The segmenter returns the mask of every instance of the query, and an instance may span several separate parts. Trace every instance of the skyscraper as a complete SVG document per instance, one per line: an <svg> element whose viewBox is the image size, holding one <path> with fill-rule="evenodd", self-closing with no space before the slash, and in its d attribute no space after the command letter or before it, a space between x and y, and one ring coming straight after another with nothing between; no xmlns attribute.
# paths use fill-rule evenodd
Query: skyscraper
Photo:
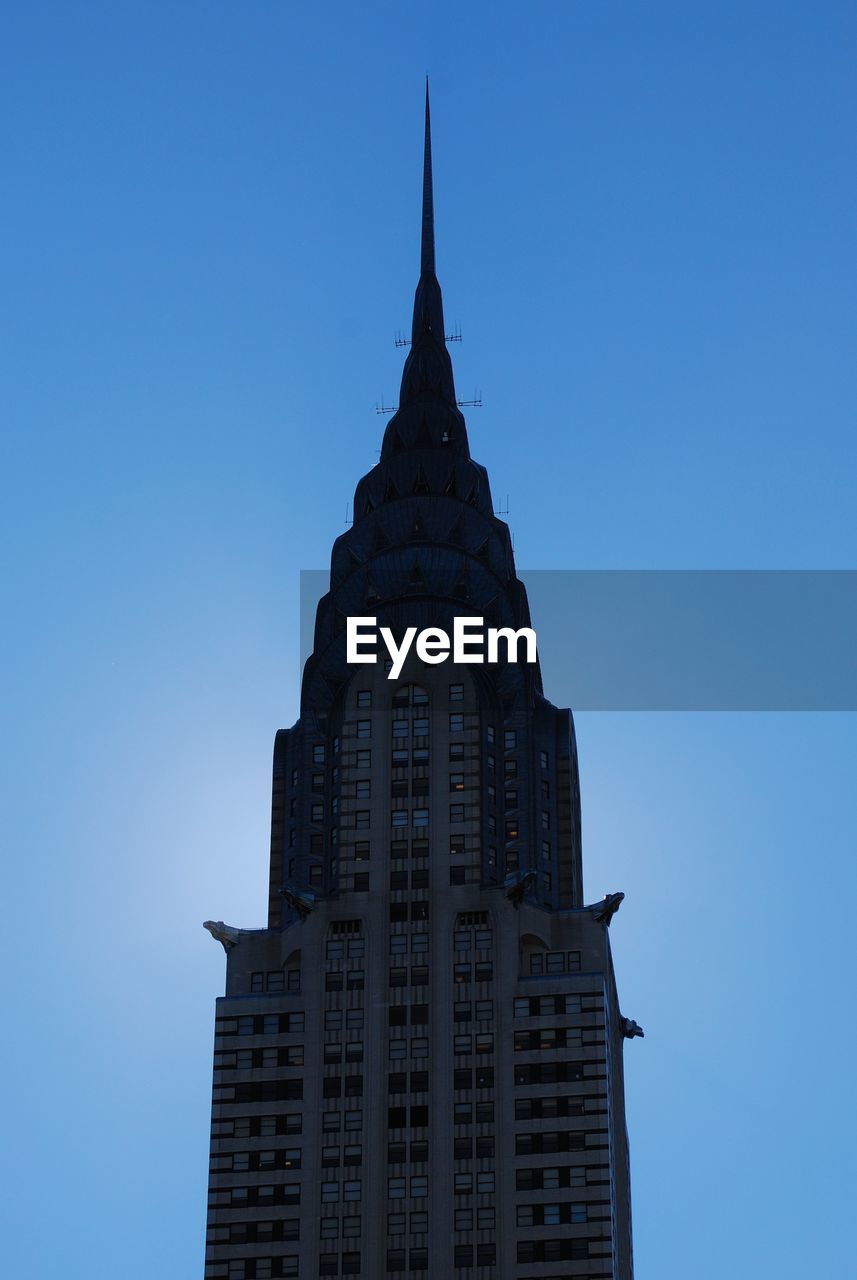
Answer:
<svg viewBox="0 0 857 1280"><path fill-rule="evenodd" d="M639 1028L619 1013L607 929L623 895L583 906L578 771L572 717L543 696L539 669L505 655L491 665L427 664L411 653L398 679L390 679L390 664L357 665L346 660L347 618L371 616L400 638L407 627L452 629L454 617L482 617L489 626L518 628L530 625L526 592L516 575L508 527L494 515L487 472L470 457L465 421L456 399L435 264L430 126L427 96L420 274L398 408L387 424L379 463L357 484L353 524L333 545L329 593L318 603L313 650L304 670L299 721L275 736L268 928L248 931L206 922L227 951L226 996L217 1001L206 1280L341 1276L489 1280L585 1276L597 1280L630 1280L632 1269L628 1158L624 1112L622 1046Z"/></svg>

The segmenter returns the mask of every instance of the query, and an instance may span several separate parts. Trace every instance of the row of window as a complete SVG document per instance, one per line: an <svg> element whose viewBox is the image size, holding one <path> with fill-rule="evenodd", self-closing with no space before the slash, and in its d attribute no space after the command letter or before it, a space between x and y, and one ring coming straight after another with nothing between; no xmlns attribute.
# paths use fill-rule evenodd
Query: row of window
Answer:
<svg viewBox="0 0 857 1280"><path fill-rule="evenodd" d="M428 1039L424 1037L413 1037L409 1042L404 1039L390 1039L389 1044L389 1051L388 1055L391 1060L403 1059L409 1056L413 1059L428 1057Z"/></svg>
<svg viewBox="0 0 857 1280"><path fill-rule="evenodd" d="M362 1146L354 1144L342 1147L336 1146L323 1146L321 1153L321 1167L358 1166L362 1164Z"/></svg>
<svg viewBox="0 0 857 1280"><path fill-rule="evenodd" d="M320 1223L320 1238L324 1240L338 1238L340 1234L346 1237L352 1237L361 1235L361 1216L347 1214L341 1217L337 1215L323 1216Z"/></svg>
<svg viewBox="0 0 857 1280"><path fill-rule="evenodd" d="M565 1165L557 1167L529 1168L516 1170L516 1190L524 1192L543 1190L559 1190L567 1188L576 1188L602 1183L607 1180L607 1167L602 1165L584 1166Z"/></svg>
<svg viewBox="0 0 857 1280"><path fill-rule="evenodd" d="M514 1052L546 1051L570 1047L579 1048L582 1043L582 1030L578 1028L553 1028L544 1027L533 1030L514 1031Z"/></svg>
<svg viewBox="0 0 857 1280"><path fill-rule="evenodd" d="M468 983L473 980L480 982L493 981L493 963L489 961L481 961L473 964L469 962L460 962L453 965L453 982L457 985Z"/></svg>
<svg viewBox="0 0 857 1280"><path fill-rule="evenodd" d="M504 751L515 750L518 745L518 734L516 730L505 730L503 739ZM449 716L449 732L461 732L464 727L464 714L452 712ZM371 721L359 720L355 722L355 736L361 738L371 737ZM324 764L326 757L324 744L313 745L312 760L315 765ZM539 761L541 769L549 769L549 753L542 749L539 753ZM486 740L489 745L496 744L496 734L493 726L486 726ZM298 769L293 769L291 779L292 789L298 786ZM414 719L414 724L426 725L425 733L427 733L428 719L423 717ZM333 753L338 754L340 746L340 739L336 736L333 740ZM409 723L403 718L394 720L392 724ZM450 697L450 701L462 700Z"/></svg>
<svg viewBox="0 0 857 1280"><path fill-rule="evenodd" d="M582 1012L581 996L574 994L553 995L517 998L513 1001L513 1012L515 1018L555 1015L578 1015Z"/></svg>
<svg viewBox="0 0 857 1280"><path fill-rule="evenodd" d="M393 706L402 705L418 705L427 704L429 700L428 692L419 686L409 685L403 685L396 689L393 695L392 702ZM367 708L372 706L372 690L357 690L357 708ZM460 683L449 684L449 701L461 701L464 697L464 685Z"/></svg>
<svg viewBox="0 0 857 1280"><path fill-rule="evenodd" d="M429 842L423 839L412 839L409 846L408 840L395 840L390 842L390 858L394 864L407 859L409 855L415 859L428 858ZM478 856L480 849L480 844L477 837L469 837L461 832L449 836L449 853L451 857L469 856ZM355 861L369 861L371 857L371 841L357 841L343 848L343 859ZM407 814L407 809L399 812Z"/></svg>
<svg viewBox="0 0 857 1280"><path fill-rule="evenodd" d="M300 1183L280 1183L272 1185L266 1185L235 1187L211 1191L209 1195L209 1207L245 1206L250 1207L258 1205L300 1205L301 1195Z"/></svg>
<svg viewBox="0 0 857 1280"><path fill-rule="evenodd" d="M426 1163L428 1159L428 1142L424 1140L411 1141L409 1145L404 1142L389 1142L387 1149L387 1163L392 1165L408 1163L415 1164Z"/></svg>
<svg viewBox="0 0 857 1280"><path fill-rule="evenodd" d="M565 1203L534 1205L517 1205L516 1226L523 1227L582 1224L589 1220L589 1206L585 1203Z"/></svg>
<svg viewBox="0 0 857 1280"><path fill-rule="evenodd" d="M279 1115L238 1117L213 1121L211 1131L213 1138L269 1137L302 1133L302 1113L288 1113Z"/></svg>
<svg viewBox="0 0 857 1280"><path fill-rule="evenodd" d="M428 1126L428 1107L424 1105L413 1105L407 1108L403 1106L388 1108L388 1130L400 1130L407 1127L414 1128L424 1128Z"/></svg>
<svg viewBox="0 0 857 1280"><path fill-rule="evenodd" d="M529 969L531 976L537 976L568 972L581 972L581 951L550 951L548 952L534 952L530 957Z"/></svg>
<svg viewBox="0 0 857 1280"><path fill-rule="evenodd" d="M474 1068L455 1068L453 1074L453 1088L457 1091L468 1090L474 1088L494 1088L494 1067L486 1065Z"/></svg>
<svg viewBox="0 0 857 1280"><path fill-rule="evenodd" d="M363 1118L363 1113L361 1109L343 1111L335 1110L326 1111L322 1113L322 1131L327 1133L340 1131L343 1127L346 1132L358 1131L362 1128Z"/></svg>
<svg viewBox="0 0 857 1280"><path fill-rule="evenodd" d="M593 1114L606 1110L606 1100L603 1095L589 1094L590 1095L552 1096L515 1099L515 1119L522 1121L551 1118L580 1116L588 1113Z"/></svg>
<svg viewBox="0 0 857 1280"><path fill-rule="evenodd" d="M411 1071L409 1078L406 1072L394 1072L388 1074L388 1094L408 1093L413 1094L427 1091L429 1086L428 1077L428 1072L424 1070Z"/></svg>
<svg viewBox="0 0 857 1280"><path fill-rule="evenodd" d="M558 1239L542 1241L522 1241L517 1244L517 1262L521 1264L552 1261L584 1260L596 1255L601 1251L592 1249L593 1242L583 1239Z"/></svg>
<svg viewBox="0 0 857 1280"><path fill-rule="evenodd" d="M363 1074L344 1075L334 1074L324 1078L322 1085L322 1097L327 1098L344 1096L349 1097L362 1096L363 1090Z"/></svg>
<svg viewBox="0 0 857 1280"><path fill-rule="evenodd" d="M493 1000L479 1000L474 1002L466 1001L456 1001L453 1006L453 1017L455 1023L467 1022L473 1020L484 1022L493 1020Z"/></svg>
<svg viewBox="0 0 857 1280"><path fill-rule="evenodd" d="M344 971L339 970L326 973L325 978L325 991L362 990L365 986L365 971L353 969Z"/></svg>
<svg viewBox="0 0 857 1280"><path fill-rule="evenodd" d="M256 1258L207 1263L205 1267L205 1280L279 1280L286 1277L299 1277L298 1256L288 1256L275 1258Z"/></svg>
<svg viewBox="0 0 857 1280"><path fill-rule="evenodd" d="M589 1146L597 1148L604 1144L593 1140L597 1134L603 1134L607 1131L602 1129L593 1134L580 1131L542 1131L534 1133L516 1134L515 1155L548 1154L585 1149ZM593 1139L590 1143L586 1141L588 1137Z"/></svg>
<svg viewBox="0 0 857 1280"><path fill-rule="evenodd" d="M246 1105L256 1103L300 1100L303 1096L303 1081L299 1078L291 1080L256 1081L231 1085L216 1085L213 1091L213 1102L218 1103L232 1103Z"/></svg>
<svg viewBox="0 0 857 1280"><path fill-rule="evenodd" d="M547 1062L516 1065L514 1071L514 1085L521 1087L538 1084L551 1084L583 1081L585 1064L581 1061L576 1062ZM603 1069L598 1069L595 1064L590 1064L594 1069L592 1073L593 1077L603 1076Z"/></svg>
<svg viewBox="0 0 857 1280"><path fill-rule="evenodd" d="M474 1264L478 1266L494 1266L496 1262L496 1244L490 1243L475 1246L469 1245L454 1246L454 1265L457 1269L472 1268ZM411 1248L406 1255L405 1249L392 1249L387 1251L387 1273L406 1271L422 1271L428 1269L428 1250L424 1248Z"/></svg>
<svg viewBox="0 0 857 1280"><path fill-rule="evenodd" d="M243 1015L239 1017L220 1017L215 1019L215 1036L239 1036L282 1034L303 1032L305 1028L305 1015L303 1011L265 1015Z"/></svg>
<svg viewBox="0 0 857 1280"><path fill-rule="evenodd" d="M427 952L429 948L429 937L427 933L420 932L393 934L390 938L390 954L406 954L410 948L411 953L420 953Z"/></svg>
<svg viewBox="0 0 857 1280"><path fill-rule="evenodd" d="M491 929L463 930L456 929L453 936L453 949L462 953L473 949L482 950L490 949L493 941Z"/></svg>
<svg viewBox="0 0 857 1280"><path fill-rule="evenodd" d="M332 1009L326 1011L324 1017L324 1031L336 1031L345 1029L362 1029L364 1024L364 1014L362 1008L344 1010Z"/></svg>
<svg viewBox="0 0 857 1280"><path fill-rule="evenodd" d="M395 902L390 904L389 919L391 923L403 923L409 919L413 921L424 921L429 919L429 904L427 899L416 899L409 902Z"/></svg>
<svg viewBox="0 0 857 1280"><path fill-rule="evenodd" d="M272 1221L233 1222L228 1224L208 1227L206 1235L206 1244L211 1245L273 1243L298 1241L300 1237L300 1220L295 1218Z"/></svg>
<svg viewBox="0 0 857 1280"><path fill-rule="evenodd" d="M214 1054L214 1069L230 1069L247 1070L251 1069L290 1066L302 1066L304 1062L304 1046L301 1044L278 1047L240 1050L218 1051Z"/></svg>
<svg viewBox="0 0 857 1280"><path fill-rule="evenodd" d="M340 1181L336 1180L322 1181L321 1186L321 1203L330 1203L342 1201L347 1202L359 1202L362 1198L362 1188L360 1179L347 1179Z"/></svg>
<svg viewBox="0 0 857 1280"><path fill-rule="evenodd" d="M427 869L412 870L409 878L408 872L403 870L392 871L389 876L389 886L391 890L405 890L409 888L419 890L428 888L429 880L429 874Z"/></svg>
<svg viewBox="0 0 857 1280"><path fill-rule="evenodd" d="M364 1046L362 1041L348 1041L343 1044L339 1042L329 1043L324 1046L323 1057L324 1064L336 1064L343 1061L348 1062L359 1062L363 1060L364 1054Z"/></svg>
<svg viewBox="0 0 857 1280"><path fill-rule="evenodd" d="M279 1148L251 1152L235 1152L212 1156L210 1163L210 1172L241 1172L282 1169L301 1169L301 1148Z"/></svg>
<svg viewBox="0 0 857 1280"><path fill-rule="evenodd" d="M319 1276L336 1275L340 1274L347 1275L361 1273L360 1253L344 1252L341 1256L335 1254L329 1255L322 1254L319 1261Z"/></svg>
<svg viewBox="0 0 857 1280"><path fill-rule="evenodd" d="M406 967L396 967L389 968L388 979L389 987L403 987L408 985L408 971ZM428 982L428 966L424 965L411 966L410 975L410 983L414 986L425 986Z"/></svg>
<svg viewBox="0 0 857 1280"><path fill-rule="evenodd" d="M286 971L282 969L264 972L251 972L250 993L266 993L271 994L287 992L291 993L300 992L301 980L300 969L290 969Z"/></svg>

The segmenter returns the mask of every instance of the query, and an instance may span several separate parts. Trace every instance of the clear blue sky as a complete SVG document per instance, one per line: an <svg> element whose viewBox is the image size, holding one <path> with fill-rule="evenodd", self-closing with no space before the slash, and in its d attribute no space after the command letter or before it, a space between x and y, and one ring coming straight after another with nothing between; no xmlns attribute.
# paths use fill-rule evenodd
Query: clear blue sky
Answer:
<svg viewBox="0 0 857 1280"><path fill-rule="evenodd" d="M417 262L422 76L432 74L439 271L449 318L465 335L454 356L461 395L481 388L485 407L469 415L472 449L506 497L521 567L855 567L855 156L857 12L850 2L371 4L30 2L5 6L0 37L3 150L1 343L3 638L7 724L2 761L6 982L4 1272L11 1276L194 1280L201 1275L214 997L222 990L223 958L200 922L263 923L272 734L297 716L298 569L325 564L357 479L375 460L382 427L373 404L396 395L401 362L391 336L408 323ZM638 1280L795 1280L851 1274L855 1190L853 948L856 724L853 715L580 715L588 897L619 887L628 895L612 931L623 1006L648 1032L627 1051Z"/></svg>

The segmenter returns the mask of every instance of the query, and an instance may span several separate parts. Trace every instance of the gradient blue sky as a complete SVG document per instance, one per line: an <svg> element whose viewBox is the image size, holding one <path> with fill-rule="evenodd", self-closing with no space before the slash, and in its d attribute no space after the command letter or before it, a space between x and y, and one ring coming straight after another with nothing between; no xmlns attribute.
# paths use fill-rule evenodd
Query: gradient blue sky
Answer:
<svg viewBox="0 0 857 1280"><path fill-rule="evenodd" d="M213 1014L224 958L200 925L209 915L248 927L263 923L273 731L297 715L298 569L325 564L357 479L378 456L377 398L395 398L401 361L391 336L408 323L417 262L422 76L432 74L439 271L449 320L465 334L454 354L460 394L481 388L485 407L468 415L473 449L509 506L519 565L536 568L855 567L855 154L857 14L852 3L329 4L35 1L5 6L0 33L4 192L2 203L2 543L7 730L2 759L6 982L4 1272L17 1279L201 1276ZM796 1280L849 1274L854 1261L853 928L857 727L853 715L588 715L579 716L588 897L626 890L612 934L624 1007L648 1032L626 1053L638 1280Z"/></svg>

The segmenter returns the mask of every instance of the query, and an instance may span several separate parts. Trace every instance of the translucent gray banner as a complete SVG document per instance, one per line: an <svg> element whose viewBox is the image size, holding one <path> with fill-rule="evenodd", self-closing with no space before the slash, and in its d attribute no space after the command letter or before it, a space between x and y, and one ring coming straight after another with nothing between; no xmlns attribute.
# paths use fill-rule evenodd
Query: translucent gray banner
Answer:
<svg viewBox="0 0 857 1280"><path fill-rule="evenodd" d="M518 572L527 586L546 692L553 703L581 711L828 711L857 710L857 571L675 571L529 570ZM327 571L311 570L301 572L301 643L303 663L311 650L316 603L328 586Z"/></svg>

